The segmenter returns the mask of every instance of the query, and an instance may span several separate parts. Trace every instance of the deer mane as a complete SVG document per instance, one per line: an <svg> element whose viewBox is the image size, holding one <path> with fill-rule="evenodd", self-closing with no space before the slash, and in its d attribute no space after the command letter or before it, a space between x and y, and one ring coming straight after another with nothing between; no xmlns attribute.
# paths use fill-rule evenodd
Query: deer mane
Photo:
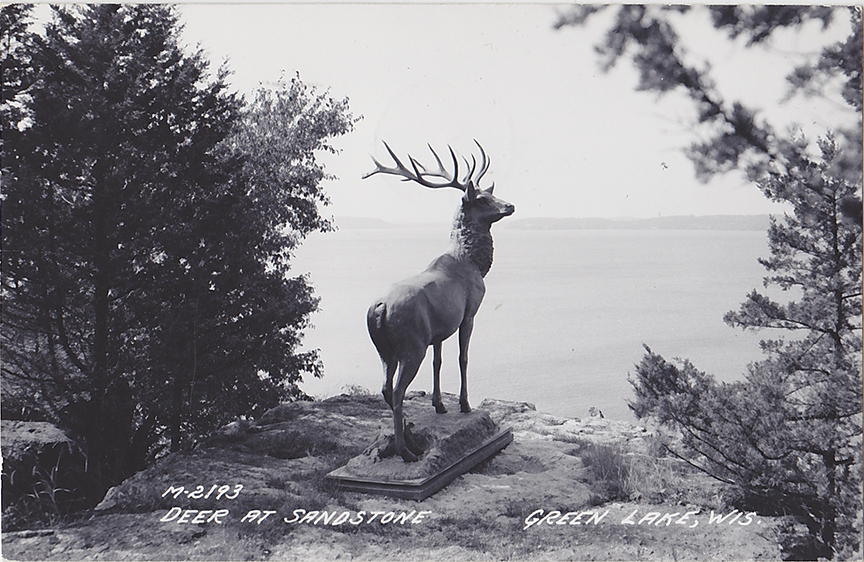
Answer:
<svg viewBox="0 0 864 562"><path fill-rule="evenodd" d="M451 235L451 247L450 252L456 259L470 261L477 267L484 278L491 268L494 252L493 241L489 226L468 220L461 206L456 214Z"/></svg>

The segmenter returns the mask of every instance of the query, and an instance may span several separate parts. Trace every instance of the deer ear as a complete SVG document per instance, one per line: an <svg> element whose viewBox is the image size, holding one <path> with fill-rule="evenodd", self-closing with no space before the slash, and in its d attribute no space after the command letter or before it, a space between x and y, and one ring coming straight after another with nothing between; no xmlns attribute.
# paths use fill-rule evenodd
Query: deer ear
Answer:
<svg viewBox="0 0 864 562"><path fill-rule="evenodd" d="M490 195L494 194L493 193L494 186L494 182L490 187L484 190L484 192Z"/></svg>

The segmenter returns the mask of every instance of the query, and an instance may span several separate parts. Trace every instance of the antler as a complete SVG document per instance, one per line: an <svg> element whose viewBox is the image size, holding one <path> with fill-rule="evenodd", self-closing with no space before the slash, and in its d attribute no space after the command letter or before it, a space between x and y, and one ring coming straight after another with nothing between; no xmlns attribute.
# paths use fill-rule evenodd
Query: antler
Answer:
<svg viewBox="0 0 864 562"><path fill-rule="evenodd" d="M452 173L446 170L439 156L431 145L427 145L434 156L438 169L434 171L430 171L409 154L408 158L412 169L404 165L386 142L382 142L396 165L392 167L383 166L378 160L372 157L376 167L373 171L367 173L362 177L365 179L377 173L401 176L404 181L413 181L428 188L438 188L453 187L462 191L468 191L469 185L476 186L488 169L490 162L480 143L474 140L481 152L482 160L478 176L474 177L477 166L476 159L473 155L469 171L460 182L459 177L459 165L457 157L452 147L448 146L453 163L454 169ZM435 182L428 180L429 177L445 179L445 183ZM469 162L465 158L466 166Z"/></svg>

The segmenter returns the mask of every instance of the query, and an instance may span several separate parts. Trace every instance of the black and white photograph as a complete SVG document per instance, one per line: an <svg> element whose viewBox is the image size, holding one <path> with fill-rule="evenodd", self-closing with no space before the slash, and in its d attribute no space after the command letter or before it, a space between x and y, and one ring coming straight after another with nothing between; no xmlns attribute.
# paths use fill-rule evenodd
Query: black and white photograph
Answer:
<svg viewBox="0 0 864 562"><path fill-rule="evenodd" d="M863 8L855 5L560 4L528 2L379 2L2 4L2 113L0 372L3 560L304 561L861 560L864 556L864 383L862 379Z"/></svg>

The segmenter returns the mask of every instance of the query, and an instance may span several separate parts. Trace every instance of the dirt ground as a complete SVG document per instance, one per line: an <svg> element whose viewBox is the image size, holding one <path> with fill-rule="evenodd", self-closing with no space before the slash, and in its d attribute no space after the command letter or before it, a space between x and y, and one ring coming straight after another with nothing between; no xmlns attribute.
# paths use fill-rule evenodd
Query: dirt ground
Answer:
<svg viewBox="0 0 864 562"><path fill-rule="evenodd" d="M486 400L481 406L501 428L511 427L515 438L509 446L433 496L420 502L341 491L323 477L361 452L390 422L390 412L379 397L358 395L279 406L255 422L234 422L194 451L173 455L111 490L99 507L82 520L52 528L2 534L2 557L12 560L675 560L779 560L776 520L734 511L723 503L723 489L701 475L688 472L653 454L650 430L625 422L592 417L581 420L561 418L535 411L531 404ZM593 446L608 446L623 454L633 480L627 491L610 497L608 487L598 485L597 474L586 463L585 452ZM415 394L409 402L412 408L431 408L428 397ZM450 411L459 416L455 396L444 397L455 404Z"/></svg>

